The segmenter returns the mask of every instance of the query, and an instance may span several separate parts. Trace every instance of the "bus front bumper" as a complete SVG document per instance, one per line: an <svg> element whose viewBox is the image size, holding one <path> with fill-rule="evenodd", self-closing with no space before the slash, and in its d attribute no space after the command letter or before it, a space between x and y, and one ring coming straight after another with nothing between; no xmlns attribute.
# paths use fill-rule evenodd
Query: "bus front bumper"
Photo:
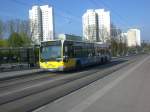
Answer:
<svg viewBox="0 0 150 112"><path fill-rule="evenodd" d="M54 68L42 68L41 66L41 70L42 69L45 71L49 71L53 72L60 71L65 71L66 69L63 65L62 67Z"/></svg>

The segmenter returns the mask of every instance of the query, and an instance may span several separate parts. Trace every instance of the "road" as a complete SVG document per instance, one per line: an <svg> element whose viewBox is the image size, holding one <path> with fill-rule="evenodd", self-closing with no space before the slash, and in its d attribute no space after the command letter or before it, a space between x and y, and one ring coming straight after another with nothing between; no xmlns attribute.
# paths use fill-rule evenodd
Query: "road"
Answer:
<svg viewBox="0 0 150 112"><path fill-rule="evenodd" d="M140 65L145 62L139 62L141 61L148 57L148 55L136 55L138 56L133 56L113 59L111 63L108 63L104 65L89 67L86 68L78 71L73 71L60 73L56 73L42 72L26 75L8 78L5 79L0 81L0 112L17 112L38 111L42 111L44 110L49 112L49 110L58 112L64 109L64 112L67 111L85 111L88 106L82 106L88 103L89 101L89 106L94 103L96 100L91 100L94 99L99 99L99 93L100 94L102 94L101 97L111 89L108 88L113 88L120 81L114 81L117 80L122 80L127 75L122 75L123 72L120 70L128 69L124 71L128 71L130 68L133 72L135 68L132 70L131 68L137 64L138 64L139 67ZM55 106L50 107L50 105L52 105L56 102L61 101L61 99L65 99L62 101L66 101L63 105L58 107L54 108ZM78 97L78 95L70 98L68 97L71 95L78 92L80 93ZM72 105L76 107L68 107L62 106L65 105L65 104ZM94 85L95 86L92 85L100 81L101 82L100 86ZM89 86L93 88L87 89L86 89L85 93L81 91L89 87ZM122 72L116 75L116 73L120 71ZM83 101L85 101L79 105L78 104ZM44 109L47 108L51 108L47 110L46 110ZM71 100L67 101L68 98ZM83 110L78 110L78 109L82 109ZM98 95L94 95L97 93ZM88 98L89 96L89 99L85 99ZM118 77L121 76L123 77ZM112 85L114 86L109 86Z"/></svg>
<svg viewBox="0 0 150 112"><path fill-rule="evenodd" d="M150 56L145 56L141 57L138 59L133 63L115 72L111 73L111 74L92 83L70 94L60 98L54 101L35 110L34 112L150 112Z"/></svg>
<svg viewBox="0 0 150 112"><path fill-rule="evenodd" d="M91 67L78 71L75 72L73 71L65 73L53 73L45 72L38 74L23 76L19 77L15 77L11 79L0 81L0 109L4 111L25 111L25 112L30 110L30 111L39 106L40 106L56 99L84 86L96 80L109 74L107 71L112 72L116 69L118 69L122 66L126 65L126 59L116 59L109 63L103 65ZM38 101L44 101L39 103L38 102ZM99 73L95 75L92 75L96 73ZM75 82L77 80L79 83ZM26 105L27 106L29 107L27 109ZM89 78L86 77L89 76ZM76 85L78 84L79 86Z"/></svg>

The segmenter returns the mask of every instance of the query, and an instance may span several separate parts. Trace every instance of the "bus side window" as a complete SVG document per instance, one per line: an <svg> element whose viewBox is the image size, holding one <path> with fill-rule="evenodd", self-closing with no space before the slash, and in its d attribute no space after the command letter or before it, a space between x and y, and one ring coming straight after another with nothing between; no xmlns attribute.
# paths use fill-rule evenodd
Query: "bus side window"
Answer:
<svg viewBox="0 0 150 112"><path fill-rule="evenodd" d="M70 44L68 47L68 55L70 58L74 57L74 50L72 46Z"/></svg>

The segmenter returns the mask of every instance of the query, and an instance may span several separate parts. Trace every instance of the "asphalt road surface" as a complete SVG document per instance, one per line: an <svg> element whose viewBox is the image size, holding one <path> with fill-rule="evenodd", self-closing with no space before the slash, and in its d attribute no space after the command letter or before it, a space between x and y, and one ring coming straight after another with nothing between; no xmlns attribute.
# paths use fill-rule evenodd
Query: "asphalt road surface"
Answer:
<svg viewBox="0 0 150 112"><path fill-rule="evenodd" d="M53 102L43 106L34 111L35 112L150 112L150 56L146 55L145 56L141 56L137 61L101 79L85 87L80 89Z"/></svg>

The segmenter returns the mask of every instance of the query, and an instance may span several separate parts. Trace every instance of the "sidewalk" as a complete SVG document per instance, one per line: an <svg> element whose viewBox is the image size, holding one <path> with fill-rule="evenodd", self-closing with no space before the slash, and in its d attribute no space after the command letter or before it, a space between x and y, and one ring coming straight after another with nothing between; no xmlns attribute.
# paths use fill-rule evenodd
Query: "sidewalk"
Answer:
<svg viewBox="0 0 150 112"><path fill-rule="evenodd" d="M0 72L5 72L12 71L25 70L29 69L30 67L28 63L6 63L4 64L0 64Z"/></svg>
<svg viewBox="0 0 150 112"><path fill-rule="evenodd" d="M14 77L18 77L30 74L41 72L44 70L41 69L32 69L28 70L24 70L16 71L4 72L0 72L0 80L4 80L9 79Z"/></svg>

